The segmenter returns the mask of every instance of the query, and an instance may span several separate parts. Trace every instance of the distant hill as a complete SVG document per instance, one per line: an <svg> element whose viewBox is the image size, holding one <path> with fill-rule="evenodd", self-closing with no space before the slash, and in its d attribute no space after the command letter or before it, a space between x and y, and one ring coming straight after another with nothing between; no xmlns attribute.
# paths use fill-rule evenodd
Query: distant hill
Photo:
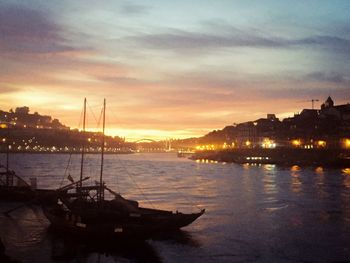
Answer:
<svg viewBox="0 0 350 263"><path fill-rule="evenodd" d="M63 125L59 120L46 115L41 115L38 113L30 113L29 107L17 107L15 111L11 110L7 111L0 110L0 123L6 124L1 126L0 133L1 144L0 145L0 151L5 152L8 144L12 152L78 152L84 144L87 152L96 152L100 150L102 141L102 132L83 132L76 129L70 129L70 127ZM106 150L112 152L124 151L126 147L131 148L121 137L105 136Z"/></svg>
<svg viewBox="0 0 350 263"><path fill-rule="evenodd" d="M16 127L31 128L54 129L70 129L70 128L62 124L58 119L54 119L50 116L45 115L41 115L37 112L31 113L29 107L25 106L21 107L17 107L14 112L12 109L7 112L0 109L0 122L9 123Z"/></svg>
<svg viewBox="0 0 350 263"><path fill-rule="evenodd" d="M266 138L277 140L279 145L288 144L294 139L299 139L305 142L312 142L315 140L326 140L330 142L326 145L333 143L338 144L340 139L349 137L350 131L350 104L335 105L331 97L328 97L326 101L322 104L320 109L303 109L299 114L280 120L273 114L267 114L267 117L232 125L227 126L219 130L215 130L196 140L198 144L214 144L219 145L228 144L240 147L253 147L256 145L261 145Z"/></svg>

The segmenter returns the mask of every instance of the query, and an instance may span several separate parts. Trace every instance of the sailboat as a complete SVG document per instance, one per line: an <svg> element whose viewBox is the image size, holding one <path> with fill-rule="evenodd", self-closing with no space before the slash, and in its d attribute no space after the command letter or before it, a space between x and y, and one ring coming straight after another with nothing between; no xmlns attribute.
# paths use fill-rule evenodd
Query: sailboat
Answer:
<svg viewBox="0 0 350 263"><path fill-rule="evenodd" d="M105 124L106 100L104 100L103 111L103 132L101 150L101 164L99 180L95 185L83 186L82 182L87 178L83 178L84 153L84 145L82 149L81 168L79 181L75 182L76 187L74 192L64 191L64 194L60 195L56 204L43 206L44 213L54 228L75 234L93 237L132 239L147 239L157 234L177 230L190 224L205 213L205 208L197 213L192 213L188 214L157 209L140 207L138 201L126 199L106 186L103 180L103 175ZM105 191L110 192L115 198L111 200L105 200ZM86 105L86 98L84 101L84 110L83 131L85 131Z"/></svg>

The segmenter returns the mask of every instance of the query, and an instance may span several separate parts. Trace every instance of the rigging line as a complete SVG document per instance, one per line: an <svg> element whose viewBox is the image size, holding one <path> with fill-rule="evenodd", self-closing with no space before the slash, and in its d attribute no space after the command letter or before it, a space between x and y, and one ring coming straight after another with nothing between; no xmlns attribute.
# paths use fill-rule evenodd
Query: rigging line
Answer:
<svg viewBox="0 0 350 263"><path fill-rule="evenodd" d="M98 122L97 123L97 127L99 128L101 124L101 120L103 115L103 108L101 108L101 110Z"/></svg>
<svg viewBox="0 0 350 263"><path fill-rule="evenodd" d="M119 177L119 173L117 171L116 175L116 179L117 189L118 193L120 193Z"/></svg>
<svg viewBox="0 0 350 263"><path fill-rule="evenodd" d="M64 175L60 183L60 187L62 187L63 183L63 182L66 177L67 172L70 166L71 159L72 155L72 153L70 153L67 166L66 166L65 170Z"/></svg>
<svg viewBox="0 0 350 263"><path fill-rule="evenodd" d="M78 128L79 130L82 124L83 116L83 114L84 110L82 109L80 116L79 122L78 124Z"/></svg>
<svg viewBox="0 0 350 263"><path fill-rule="evenodd" d="M119 158L118 154L116 154L116 156L123 168L128 175L131 180L138 190L142 195L146 201L150 204L153 209L155 209L155 207L154 205L147 197L140 186L137 183L134 179L133 177L126 167L123 161ZM119 178L118 174L117 176L117 185L118 191L120 194ZM112 111L108 111L112 113L112 118L113 116L116 120L117 119ZM102 110L101 112L101 117L102 115Z"/></svg>
<svg viewBox="0 0 350 263"><path fill-rule="evenodd" d="M178 189L173 183L169 181L168 183L168 185L169 183L173 190L174 188L176 192L182 196L183 196L186 201L191 205L195 207L201 211L203 209L201 208L195 203L188 198L188 197L178 190ZM157 171L158 170L151 160L149 158L150 164L155 171Z"/></svg>
<svg viewBox="0 0 350 263"><path fill-rule="evenodd" d="M140 192L146 201L150 204L153 209L157 209L156 208L154 205L147 197L140 186L137 183L134 179L133 177L126 167L122 161L123 160L120 160L118 155L117 153L117 158L128 175L129 177Z"/></svg>
<svg viewBox="0 0 350 263"><path fill-rule="evenodd" d="M113 111L110 110L107 112L111 113L112 117L113 117L113 119L117 125L119 123L120 125L121 122L118 117L117 117Z"/></svg>
<svg viewBox="0 0 350 263"><path fill-rule="evenodd" d="M119 174L118 172L116 176L117 191L120 193L119 175ZM119 158L117 154L117 158L128 175L130 176L129 173L124 164ZM107 109L108 113L111 113L112 117L114 117L116 119L113 111L109 110L111 108L109 108ZM150 203L153 208L154 208L152 203L144 196L145 199ZM110 120L109 116L111 115L109 114L107 114L108 121L109 120ZM141 192L143 191L140 191L142 195L145 195ZM136 187L138 187L137 184Z"/></svg>
<svg viewBox="0 0 350 263"><path fill-rule="evenodd" d="M185 195L182 194L184 193L182 193L175 187L173 186L175 185L172 185L176 192L182 195L187 202L198 209L200 211L203 209L198 205L192 201ZM171 181L170 184L172 184Z"/></svg>
<svg viewBox="0 0 350 263"><path fill-rule="evenodd" d="M88 107L90 111L96 122L97 124L98 122L96 116L93 111L92 108L92 106L87 102Z"/></svg>

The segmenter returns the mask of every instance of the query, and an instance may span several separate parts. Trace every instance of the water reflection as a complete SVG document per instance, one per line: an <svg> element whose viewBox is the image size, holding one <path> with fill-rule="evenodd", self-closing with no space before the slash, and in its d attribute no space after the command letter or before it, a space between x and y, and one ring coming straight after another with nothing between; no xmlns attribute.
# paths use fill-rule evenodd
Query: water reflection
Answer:
<svg viewBox="0 0 350 263"><path fill-rule="evenodd" d="M343 170L342 168L342 173L344 177L343 181L343 185L348 188L350 188L350 168L344 168Z"/></svg>
<svg viewBox="0 0 350 263"><path fill-rule="evenodd" d="M277 188L275 178L276 173L275 172L275 166L271 165L263 165L263 173L264 171L263 183L264 191L267 196L267 201L276 201L275 193L276 195L277 193Z"/></svg>
<svg viewBox="0 0 350 263"><path fill-rule="evenodd" d="M317 192L320 198L325 198L329 197L327 190L327 187L325 179L326 179L325 175L325 171L323 167L320 166L315 168L315 186L317 190Z"/></svg>
<svg viewBox="0 0 350 263"><path fill-rule="evenodd" d="M318 168L317 166L315 170L316 174L322 174L323 175L324 174L324 170L323 167L319 166Z"/></svg>
<svg viewBox="0 0 350 263"><path fill-rule="evenodd" d="M203 159L196 159L196 162L199 163L210 163L215 164L219 163L219 162L215 160Z"/></svg>
<svg viewBox="0 0 350 263"><path fill-rule="evenodd" d="M160 235L149 241L144 241L128 243L124 241L112 240L97 240L80 238L68 235L64 235L60 232L56 231L50 227L40 208L35 206L31 207L26 207L15 212L8 218L1 213L14 206L14 204L4 203L0 203L0 231L2 240L6 245L6 252L14 259L24 262L58 262L132 262L162 262L162 259L152 244L157 244L157 242L165 242L177 246L200 247L200 243L192 236L190 232L182 231L177 231Z"/></svg>
<svg viewBox="0 0 350 263"><path fill-rule="evenodd" d="M295 165L290 168L290 174L292 178L291 183L291 190L296 193L300 193L301 191L302 182L300 177L301 175L301 168L297 165Z"/></svg>
<svg viewBox="0 0 350 263"><path fill-rule="evenodd" d="M194 238L190 232L182 230L178 230L176 231L165 233L161 233L157 236L153 237L151 242L156 241L166 241L175 244L180 245L184 245L199 248L201 245L199 241Z"/></svg>
<svg viewBox="0 0 350 263"><path fill-rule="evenodd" d="M278 171L276 165L272 164L265 164L262 166L264 175L263 179L264 199L263 204L264 202L265 210L269 212L274 212L288 207L288 204L287 204L279 198L279 187L278 187L276 178Z"/></svg>
<svg viewBox="0 0 350 263"><path fill-rule="evenodd" d="M124 261L141 262L153 262L157 263L162 261L160 257L152 246L148 242L128 243L112 240L90 240L78 238L67 237L50 228L48 232L48 237L51 248L50 256L53 261L69 261L73 260L77 262L119 262Z"/></svg>
<svg viewBox="0 0 350 263"><path fill-rule="evenodd" d="M350 168L344 168L343 170L342 168L342 173L345 175L350 175Z"/></svg>
<svg viewBox="0 0 350 263"><path fill-rule="evenodd" d="M343 214L344 221L346 221L349 225L350 223L350 168L344 168L343 170L342 168L343 182L343 186L344 186L346 190L341 192L343 193L341 195L342 201L342 210L344 211Z"/></svg>

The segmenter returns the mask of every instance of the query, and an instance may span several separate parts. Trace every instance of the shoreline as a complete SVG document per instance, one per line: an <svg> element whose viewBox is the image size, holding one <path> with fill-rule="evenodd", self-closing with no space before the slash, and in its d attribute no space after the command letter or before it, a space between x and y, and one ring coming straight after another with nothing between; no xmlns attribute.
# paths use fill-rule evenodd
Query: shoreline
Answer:
<svg viewBox="0 0 350 263"><path fill-rule="evenodd" d="M9 152L10 155L17 154L81 154L81 152L80 151L66 152L59 152L61 151L53 152L45 152L27 151L16 151L14 152ZM123 151L121 152L105 152L104 154L108 155L113 154L133 154L136 152ZM83 154L102 154L99 152L86 152ZM5 151L0 151L0 154L7 154L7 152Z"/></svg>
<svg viewBox="0 0 350 263"><path fill-rule="evenodd" d="M350 167L350 150L334 149L293 149L287 148L265 149L253 149L236 149L216 151L209 151L197 152L191 156L191 160L210 160L220 162L244 164L273 164L287 166L293 165L310 166L320 166L343 167Z"/></svg>

